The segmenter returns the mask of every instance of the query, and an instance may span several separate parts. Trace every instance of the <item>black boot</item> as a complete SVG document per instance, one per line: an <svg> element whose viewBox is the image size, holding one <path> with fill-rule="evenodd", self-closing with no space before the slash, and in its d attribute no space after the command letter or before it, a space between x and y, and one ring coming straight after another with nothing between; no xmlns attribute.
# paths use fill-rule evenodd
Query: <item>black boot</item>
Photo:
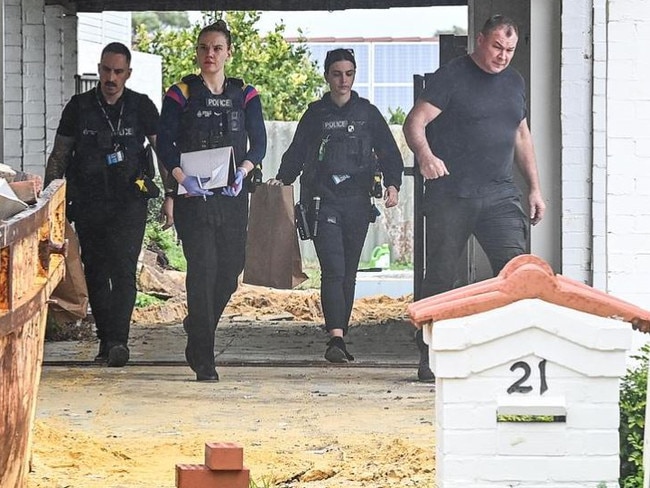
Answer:
<svg viewBox="0 0 650 488"><path fill-rule="evenodd" d="M118 343L109 347L108 353L107 364L108 367L121 367L125 366L129 359L129 355L130 355L128 347L126 345Z"/></svg>
<svg viewBox="0 0 650 488"><path fill-rule="evenodd" d="M430 368L429 361L429 348L423 339L423 332L420 328L416 333L415 339L420 355L418 370L418 380L422 382L431 382L435 381L435 376Z"/></svg>
<svg viewBox="0 0 650 488"><path fill-rule="evenodd" d="M328 343L327 342L328 347L325 354L325 358L330 362L335 363L346 363L350 361L354 361L354 357L347 351L345 343L342 337L332 337Z"/></svg>
<svg viewBox="0 0 650 488"><path fill-rule="evenodd" d="M102 339L100 341L98 354L95 356L94 361L98 363L106 363L108 360L108 342Z"/></svg>

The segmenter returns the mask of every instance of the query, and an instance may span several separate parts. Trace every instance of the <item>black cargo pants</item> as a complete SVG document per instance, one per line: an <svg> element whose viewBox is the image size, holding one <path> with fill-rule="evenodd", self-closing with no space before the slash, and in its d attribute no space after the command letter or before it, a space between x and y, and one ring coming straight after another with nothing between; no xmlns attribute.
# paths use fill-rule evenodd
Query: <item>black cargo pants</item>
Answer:
<svg viewBox="0 0 650 488"><path fill-rule="evenodd" d="M75 217L75 228L79 237L82 259L89 297L89 302L96 325L98 338L109 347L119 344L127 345L129 334L131 317L137 294L136 275L138 257L141 251L147 216L147 201L141 198L118 202L93 201L78 205Z"/></svg>
<svg viewBox="0 0 650 488"><path fill-rule="evenodd" d="M237 289L239 276L244 269L248 214L248 193L244 190L236 197L229 197L218 194L206 198L196 197L176 197L174 203L174 221L187 263L186 285L188 314L184 322L184 327L188 336L186 352L192 367L196 370L214 367L215 362L214 353L215 333L218 322L231 296Z"/></svg>
<svg viewBox="0 0 650 488"><path fill-rule="evenodd" d="M321 302L327 330L342 329L346 335L353 305L358 265L368 229L371 212L370 196L354 195L352 196L340 196L332 201L326 200L322 202L319 214L319 231L314 243L321 269Z"/></svg>
<svg viewBox="0 0 650 488"><path fill-rule="evenodd" d="M464 198L437 193L427 189L424 200L424 212L426 220L426 266L425 275L422 285L422 295L426 297L453 289L456 280L458 261L470 235L474 235L488 257L494 275L498 274L510 259L527 251L528 218L523 211L519 194L511 191L501 192L475 198Z"/></svg>

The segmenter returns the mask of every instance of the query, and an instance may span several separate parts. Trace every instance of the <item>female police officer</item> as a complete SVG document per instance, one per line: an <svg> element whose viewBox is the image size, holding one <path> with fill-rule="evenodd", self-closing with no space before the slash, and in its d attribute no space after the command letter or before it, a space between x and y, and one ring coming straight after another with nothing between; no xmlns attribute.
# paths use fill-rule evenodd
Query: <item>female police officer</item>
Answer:
<svg viewBox="0 0 650 488"><path fill-rule="evenodd" d="M356 71L356 63L352 49L335 49L327 53L324 65L324 74L330 89L321 99L310 104L299 123L291 145L284 154L275 180L270 180L270 184L291 184L301 172L301 203L308 205L314 244L321 268L321 302L325 320L325 327L331 336L325 355L328 361L338 363L353 361L353 357L347 350L343 338L347 332L354 299L357 268L370 221L374 221L376 209L371 202L371 192L376 171L383 173L385 191L383 196L387 208L397 205L403 165L401 155L388 125L377 108L352 90Z"/></svg>
<svg viewBox="0 0 650 488"><path fill-rule="evenodd" d="M187 262L186 282L188 314L183 322L187 335L186 358L198 381L218 381L218 375L215 369L214 347L215 331L222 313L238 284L238 277L244 268L246 234L248 215L248 176L255 167L260 165L266 150L266 136L260 99L256 89L238 79L226 77L224 67L232 53L230 32L222 19L202 29L197 39L197 59L200 69L200 75L189 75L168 90L163 103L159 139L159 154L175 184L167 188L166 206L173 200L173 218ZM196 177L186 175L180 165L180 153L228 146L232 146L237 167L234 180L231 185L213 190L204 189ZM177 196L176 185L182 185L187 193Z"/></svg>

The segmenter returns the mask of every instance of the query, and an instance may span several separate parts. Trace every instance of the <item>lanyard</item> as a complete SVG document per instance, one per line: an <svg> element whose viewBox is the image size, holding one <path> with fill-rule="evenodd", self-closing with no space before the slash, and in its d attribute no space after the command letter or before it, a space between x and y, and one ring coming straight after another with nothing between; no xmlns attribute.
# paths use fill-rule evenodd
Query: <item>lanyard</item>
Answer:
<svg viewBox="0 0 650 488"><path fill-rule="evenodd" d="M98 104L111 130L113 136L119 135L120 127L121 129L122 118L124 107L124 101L121 102L120 112L118 117L117 128L115 128L108 115L101 101L99 96L98 87L96 87L95 93Z"/></svg>

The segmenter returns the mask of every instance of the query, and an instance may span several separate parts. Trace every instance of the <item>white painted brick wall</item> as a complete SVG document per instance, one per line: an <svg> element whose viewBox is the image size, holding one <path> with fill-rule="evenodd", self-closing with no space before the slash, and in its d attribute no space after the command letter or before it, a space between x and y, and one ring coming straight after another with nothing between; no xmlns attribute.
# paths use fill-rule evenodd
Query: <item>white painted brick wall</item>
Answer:
<svg viewBox="0 0 650 488"><path fill-rule="evenodd" d="M564 0L562 7L561 114L562 136L562 274L585 283L591 283L591 207L577 206L572 201L590 202L591 188L589 183L591 179L592 159L590 134L591 130L591 55L592 47L590 34L592 22L591 16L592 6L591 0Z"/></svg>
<svg viewBox="0 0 650 488"><path fill-rule="evenodd" d="M3 31L4 57L4 103L3 148L3 162L14 167L22 168L22 136L20 129L22 122L22 106L21 102L22 96L22 24L18 19L22 19L22 12L20 0L4 0L4 14L6 19L14 20L5 22Z"/></svg>
<svg viewBox="0 0 650 488"><path fill-rule="evenodd" d="M565 488L571 486L575 483L584 487L591 486L596 487L599 482L603 481L612 483L611 478L612 471L618 472L619 466L618 454L614 456L594 456L588 460L583 457L564 457L551 460L544 457L498 456L487 458L475 458L471 456L454 456L450 458L446 467L447 477L459 481L465 481L467 487L474 487L476 482L496 482L493 486L506 487L509 481L519 488L525 488L553 480L559 480L550 485L556 488ZM480 472L483 476L475 481L468 476L473 471ZM546 464L546 470L538 470L539 463ZM438 488L446 488L446 484L442 484ZM531 480L523 483L519 480Z"/></svg>
<svg viewBox="0 0 650 488"><path fill-rule="evenodd" d="M43 0L23 0L22 4L23 12L23 30L22 34L23 44L23 85L22 94L23 104L22 149L23 155L22 170L43 175L45 162L45 86L44 67L46 63L45 52L45 9Z"/></svg>
<svg viewBox="0 0 650 488"><path fill-rule="evenodd" d="M566 425L560 423L552 424L523 424L503 423L497 424L497 432L496 455L503 456L524 457L547 456L553 458L570 455L569 438L575 434L569 435L569 430Z"/></svg>
<svg viewBox="0 0 650 488"><path fill-rule="evenodd" d="M65 82L73 84L73 79L66 80L65 66L66 50L65 40L66 36L65 30L66 24L64 15L66 11L62 6L47 6L45 12L45 35L46 41L45 45L47 62L45 78L46 115L45 119L46 139L46 157L50 154L58 125L62 108L66 103L68 98L65 88Z"/></svg>
<svg viewBox="0 0 650 488"><path fill-rule="evenodd" d="M607 243L608 261L607 284L608 292L646 308L650 307L650 290L647 286L647 277L650 272L650 217L650 200L646 186L650 178L650 152L648 148L648 114L642 110L650 105L650 86L648 79L650 72L645 48L650 38L650 2L643 0L608 0L607 50L608 62L607 97L607 176L609 184L607 198Z"/></svg>
<svg viewBox="0 0 650 488"><path fill-rule="evenodd" d="M592 244L593 248L592 265L592 285L601 290L607 290L607 254L606 239L607 235L606 198L607 179L606 170L606 122L607 114L606 91L606 81L607 71L606 67L607 51L606 18L607 13L606 0L594 0L592 9L593 63L594 63L592 85L593 90L592 107L593 132L592 139L592 183L593 187L592 196Z"/></svg>
<svg viewBox="0 0 650 488"><path fill-rule="evenodd" d="M436 437L437 487L442 488L470 487L501 488L512 485L522 488L545 487L562 488L595 487L602 482L610 488L617 486L618 473L619 378L625 369L625 354L630 345L631 328L626 324L536 300L523 300L500 308L468 317L437 322L434 335L429 325L425 327L425 340L430 340L431 363L436 377ZM513 423L496 421L498 412L506 414L566 415L565 422L543 423ZM530 393L508 393L508 387L523 376L522 369L511 369L517 361L525 361L532 368L523 385L533 387ZM545 359L547 391L541 393L540 361Z"/></svg>
<svg viewBox="0 0 650 488"><path fill-rule="evenodd" d="M6 18L3 43L5 48L5 57L4 74L5 79L3 140L4 162L17 169L42 174L44 167L45 125L45 45L44 0L4 0Z"/></svg>

